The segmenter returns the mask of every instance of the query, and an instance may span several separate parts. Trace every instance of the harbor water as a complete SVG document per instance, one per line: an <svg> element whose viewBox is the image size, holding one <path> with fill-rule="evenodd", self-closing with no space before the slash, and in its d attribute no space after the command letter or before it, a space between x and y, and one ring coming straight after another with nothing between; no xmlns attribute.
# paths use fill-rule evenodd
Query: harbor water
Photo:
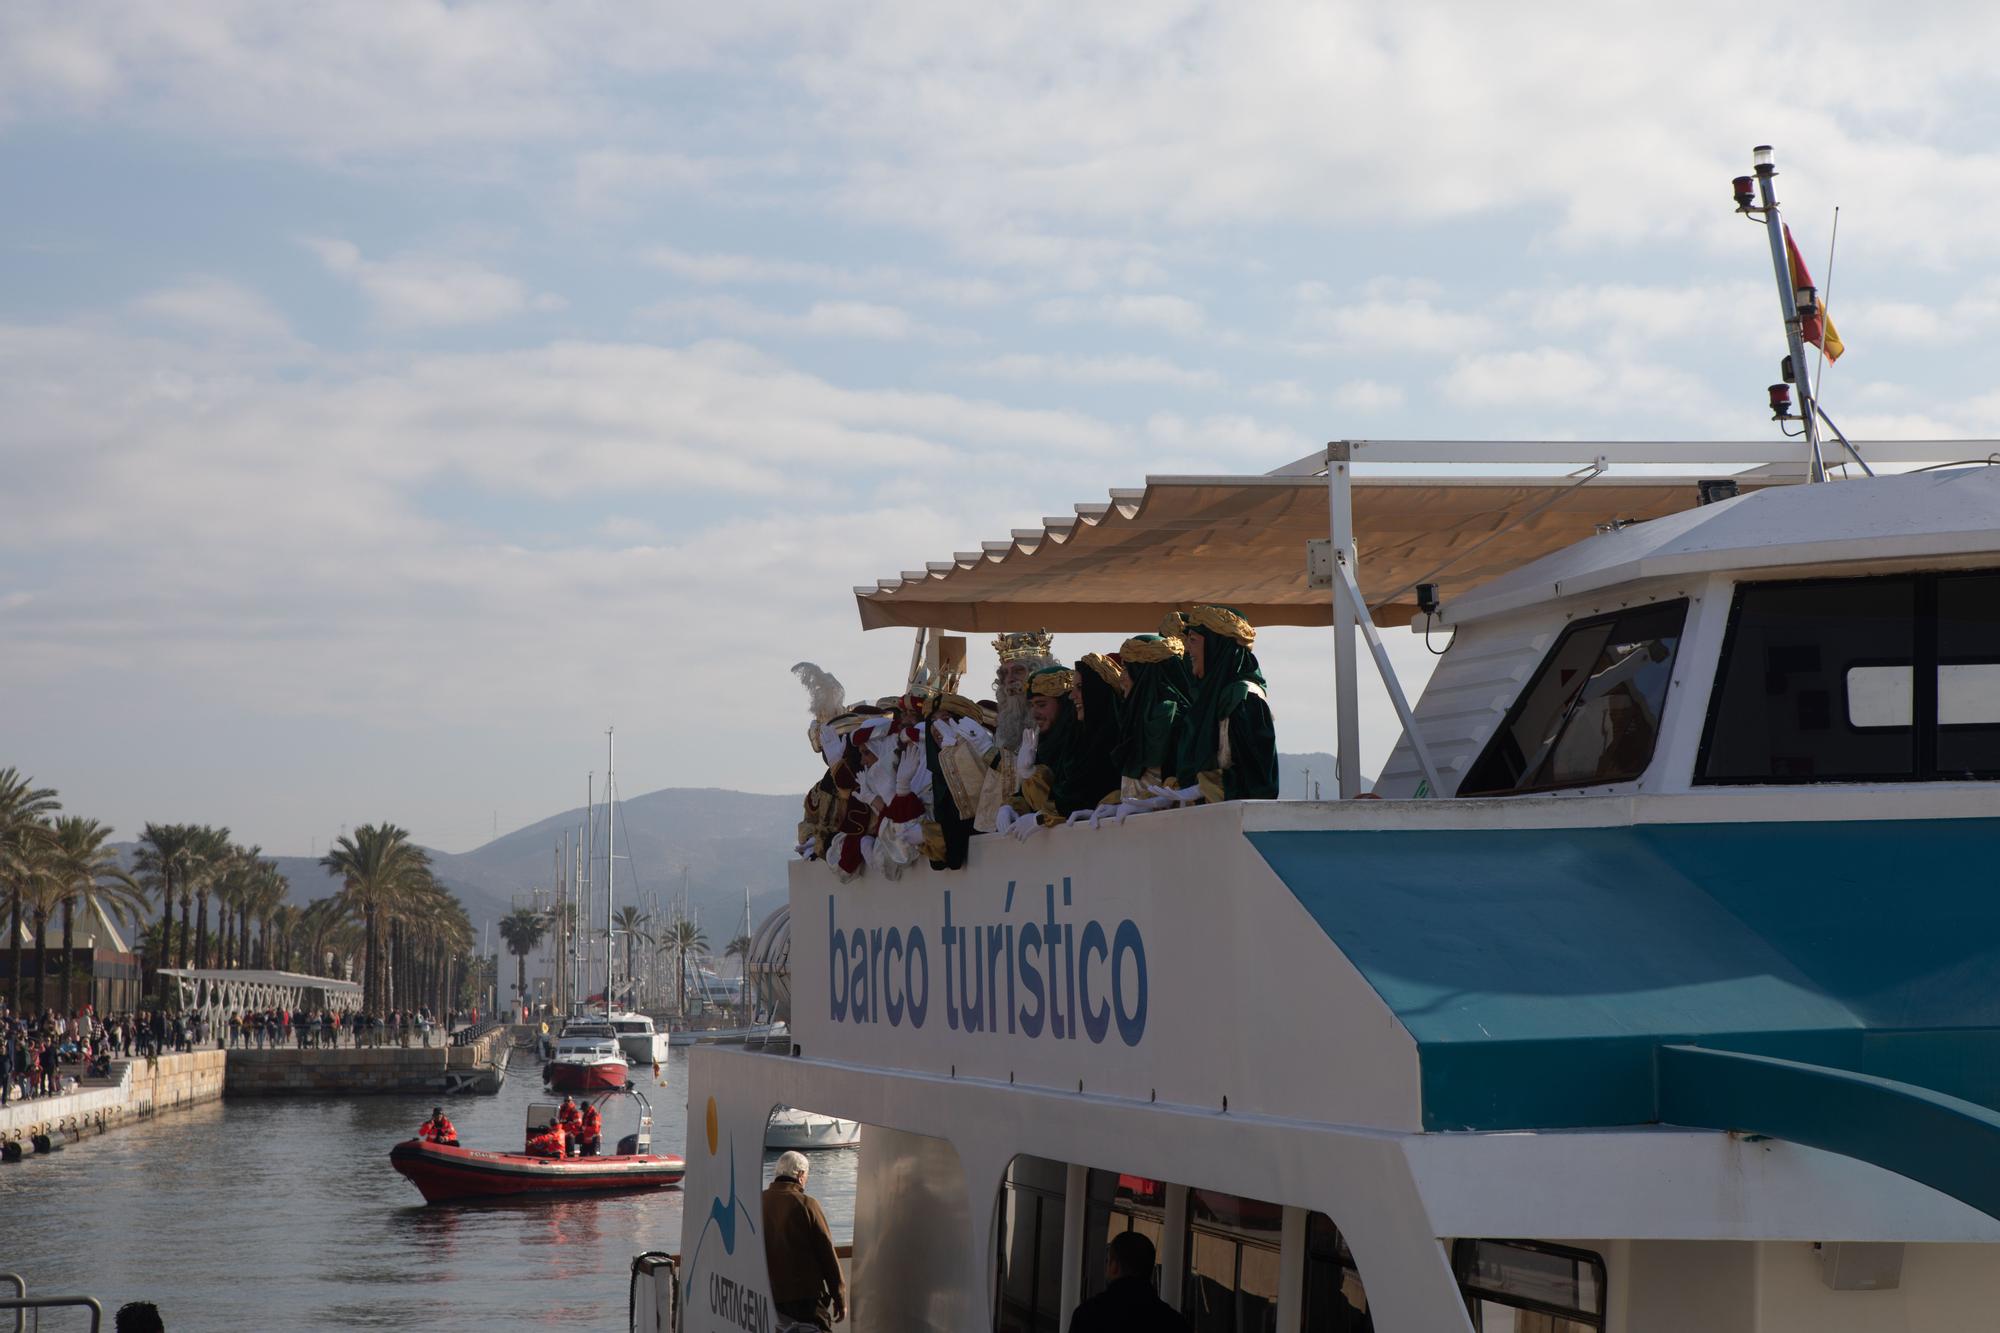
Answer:
<svg viewBox="0 0 2000 1333"><path fill-rule="evenodd" d="M387 1162L391 1145L412 1136L435 1102L428 1095L227 1100L173 1113L74 1145L60 1153L0 1168L0 1270L24 1275L32 1295L85 1294L99 1298L108 1315L127 1300L159 1304L169 1330L399 1329L478 1333L520 1328L625 1329L630 1259L643 1250L680 1250L681 1191L509 1203L430 1206ZM498 1096L453 1098L444 1105L466 1147L520 1150L528 1102L546 1099L537 1064L519 1056ZM648 1070L635 1068L635 1080L653 1104L655 1150L685 1155L686 1056L677 1049L656 1087ZM840 1242L851 1234L855 1153L816 1152L810 1185ZM618 1098L607 1113L606 1139L631 1131L632 1103ZM88 1328L81 1310L45 1313L42 1329Z"/></svg>

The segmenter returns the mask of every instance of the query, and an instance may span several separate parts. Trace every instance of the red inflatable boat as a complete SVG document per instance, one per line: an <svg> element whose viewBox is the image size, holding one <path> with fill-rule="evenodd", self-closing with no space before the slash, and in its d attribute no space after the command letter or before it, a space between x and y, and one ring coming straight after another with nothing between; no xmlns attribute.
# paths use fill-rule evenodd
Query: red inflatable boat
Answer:
<svg viewBox="0 0 2000 1333"><path fill-rule="evenodd" d="M677 1186L684 1176L684 1161L681 1157L649 1154L552 1159L521 1153L485 1152L412 1140L395 1145L390 1154L391 1164L419 1189L428 1203L511 1196L645 1190Z"/></svg>
<svg viewBox="0 0 2000 1333"><path fill-rule="evenodd" d="M651 1108L643 1094L628 1086L596 1099L600 1108L615 1097L631 1096L639 1107L639 1129L618 1143L618 1152L606 1155L553 1158L522 1152L483 1151L413 1139L393 1146L390 1163L419 1189L428 1204L490 1198L662 1189L679 1185L686 1169L682 1157L650 1153ZM559 1108L553 1103L533 1103L527 1109L526 1132L532 1136L554 1121Z"/></svg>

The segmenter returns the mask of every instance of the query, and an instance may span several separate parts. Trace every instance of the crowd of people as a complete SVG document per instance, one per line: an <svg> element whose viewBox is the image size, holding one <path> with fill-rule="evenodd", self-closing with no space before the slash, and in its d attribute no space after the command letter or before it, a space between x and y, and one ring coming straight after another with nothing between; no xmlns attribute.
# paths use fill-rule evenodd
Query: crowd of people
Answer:
<svg viewBox="0 0 2000 1333"><path fill-rule="evenodd" d="M1115 653L1090 653L1065 666L1046 631L1003 634L993 642L1000 660L991 701L960 695L955 678L918 679L899 698L849 705L838 680L809 662L793 667L811 696L809 740L828 770L806 796L797 849L802 856L828 860L843 880L873 869L893 879L920 858L941 869L962 867L971 837L986 832L1025 838L1053 824L1119 822L1129 815L1189 804L1277 797L1279 780L1274 721L1254 647L1256 630L1232 608L1204 603L1169 615L1160 633L1133 635Z"/></svg>
<svg viewBox="0 0 2000 1333"><path fill-rule="evenodd" d="M0 1103L61 1093L65 1078L108 1077L112 1059L150 1058L208 1048L274 1049L291 1045L299 1049L431 1045L467 1018L462 1012L445 1017L425 1008L390 1011L381 1017L364 1011L314 1010L278 1008L233 1012L213 1023L203 1011L140 1010L100 1017L89 1004L68 1013L58 1010L17 1014L0 1002Z"/></svg>

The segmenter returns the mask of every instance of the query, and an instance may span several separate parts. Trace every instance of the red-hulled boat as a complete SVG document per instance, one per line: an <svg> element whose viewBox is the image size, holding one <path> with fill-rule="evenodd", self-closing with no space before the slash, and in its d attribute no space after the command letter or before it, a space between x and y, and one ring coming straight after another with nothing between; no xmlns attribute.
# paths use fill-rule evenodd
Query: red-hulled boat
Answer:
<svg viewBox="0 0 2000 1333"><path fill-rule="evenodd" d="M650 1153L651 1107L643 1095L629 1086L597 1099L600 1107L618 1093L633 1097L639 1108L639 1130L620 1141L615 1154L554 1158L522 1152L491 1152L415 1139L397 1144L390 1152L391 1165L418 1188L428 1203L493 1198L660 1189L678 1186L684 1176L684 1160L677 1156ZM552 1103L533 1103L528 1108L526 1130L531 1136L553 1122L559 1109Z"/></svg>
<svg viewBox="0 0 2000 1333"><path fill-rule="evenodd" d="M485 1152L413 1140L395 1145L389 1157L393 1166L415 1184L429 1204L483 1198L661 1189L679 1185L684 1175L684 1160L677 1156L652 1154L551 1159L520 1153Z"/></svg>
<svg viewBox="0 0 2000 1333"><path fill-rule="evenodd" d="M572 1020L557 1042L553 1057L543 1068L545 1084L552 1090L571 1093L621 1089L627 1084L631 1068L618 1044L615 1031L606 1023L599 1021L579 1022Z"/></svg>

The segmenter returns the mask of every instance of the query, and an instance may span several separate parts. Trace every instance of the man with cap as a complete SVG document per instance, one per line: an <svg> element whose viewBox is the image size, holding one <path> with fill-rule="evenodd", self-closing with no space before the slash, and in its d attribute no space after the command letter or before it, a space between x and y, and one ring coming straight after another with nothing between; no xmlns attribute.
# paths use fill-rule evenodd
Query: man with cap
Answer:
<svg viewBox="0 0 2000 1333"><path fill-rule="evenodd" d="M435 1106L431 1114L431 1118L420 1127L419 1138L439 1146L459 1146L455 1126L445 1115L441 1106Z"/></svg>
<svg viewBox="0 0 2000 1333"><path fill-rule="evenodd" d="M1275 799L1278 794L1278 766L1275 727L1259 665L1254 654L1255 630L1231 607L1198 604L1179 617L1195 689L1177 749L1173 776L1181 799L1214 802L1242 799Z"/></svg>
<svg viewBox="0 0 2000 1333"><path fill-rule="evenodd" d="M813 1325L830 1333L833 1324L846 1318L846 1283L823 1211L805 1189L810 1163L802 1153L787 1150L777 1161L773 1183L762 1192L761 1215L773 1306L786 1319Z"/></svg>

